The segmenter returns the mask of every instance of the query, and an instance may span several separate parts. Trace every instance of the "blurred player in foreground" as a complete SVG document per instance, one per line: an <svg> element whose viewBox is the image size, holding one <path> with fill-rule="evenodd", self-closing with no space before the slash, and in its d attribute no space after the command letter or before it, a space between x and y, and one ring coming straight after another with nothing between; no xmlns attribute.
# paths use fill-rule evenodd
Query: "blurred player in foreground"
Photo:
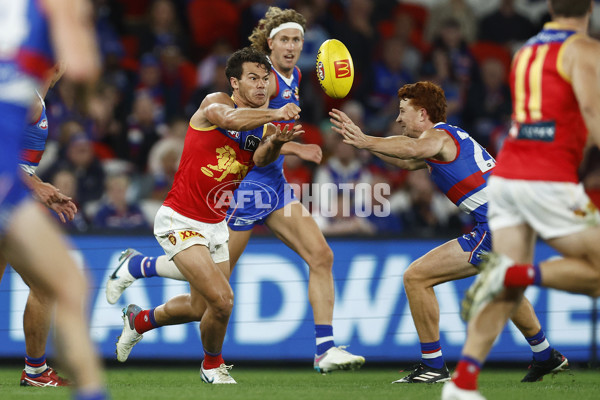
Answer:
<svg viewBox="0 0 600 400"><path fill-rule="evenodd" d="M80 82L95 79L99 71L99 60L91 24L89 3L82 1L53 0L55 1L1 1L0 8L0 66L2 70L0 81L0 115L3 125L0 131L0 229L2 236L0 250L16 271L50 303L56 305L54 320L57 337L56 346L64 366L76 385L75 397L79 399L105 399L100 361L89 336L86 312L87 282L69 253L69 248L48 216L29 195L22 182L18 158L21 153L21 144L27 113L39 81L52 64L54 55L68 65L67 77Z"/></svg>
<svg viewBox="0 0 600 400"><path fill-rule="evenodd" d="M33 193L36 199L56 212L62 222L73 219L77 209L71 198L65 196L53 186L40 180L35 173L37 167L44 151L48 133L48 124L44 99L49 89L54 86L64 72L64 64L58 63L50 70L49 75L40 90L35 92L39 98L35 100L28 116L28 124L24 134L24 145L19 162L22 169L22 178ZM55 370L46 364L46 347L48 335L50 330L53 304L46 299L44 293L39 291L35 286L30 288L23 316L23 326L26 346L25 367L21 375L20 386L40 386L45 387L66 386L70 383L58 375ZM6 267L6 262L0 253L0 280Z"/></svg>
<svg viewBox="0 0 600 400"><path fill-rule="evenodd" d="M343 136L344 142L361 149L366 149L382 159L401 168L412 170L428 168L432 179L439 189L463 211L473 216L476 222L475 229L471 233L450 241L432 250L411 264L404 274L404 283L412 315L420 340L422 360L410 374L393 383L433 383L449 381L450 376L442 355L439 330L439 308L433 287L444 282L465 278L478 273L483 254L491 250L491 239L486 216L488 208L486 182L495 165L495 161L488 152L463 130L446 123L447 102L443 91L439 86L429 82L416 82L402 87L398 92L400 103L397 121L404 131L404 135L381 138L365 135L343 112L334 109L330 113L333 129ZM524 300L512 320L528 341L533 351L533 363L523 381L528 382L537 380L561 365L566 365L566 359L549 345L531 304Z"/></svg>
<svg viewBox="0 0 600 400"><path fill-rule="evenodd" d="M476 389L479 372L495 340L514 311L524 303L523 294L527 286L534 285L597 297L600 293L600 214L584 191L578 177L578 168L582 160L587 140L596 145L600 145L600 42L587 36L593 2L589 0L549 0L549 6L553 21L545 25L542 31L528 41L514 56L510 78L513 103L512 127L498 158L498 163L489 182L489 223L493 233L493 251L481 274L469 290L463 303L463 317L469 320L467 340L452 380L443 387L442 399L484 399ZM564 256L532 265L537 235Z"/></svg>
<svg viewBox="0 0 600 400"><path fill-rule="evenodd" d="M155 218L154 233L168 258L173 260L180 272L190 284L190 294L176 296L161 306L145 311L133 303L123 310L124 328L117 344L117 359L122 362L126 361L134 345L141 340L143 333L157 327L201 320L200 328L204 354L200 374L204 382L214 384L236 384L229 372L232 366L226 365L221 354L223 342L233 305L233 293L229 283L230 272L228 242L229 234L225 220L227 206L220 201L222 195L232 195L235 188L253 166L263 166L276 160L282 145L302 133L301 126L275 127L267 122L281 120L297 120L301 108L294 104L287 104L278 109L265 108L270 75L270 64L265 55L255 49L248 47L234 53L227 62L226 74L233 89L233 96L221 92L208 95L190 121L181 161L172 188Z"/></svg>
<svg viewBox="0 0 600 400"><path fill-rule="evenodd" d="M283 242L303 258L309 266L309 299L313 309L316 341L316 352L313 365L316 370L322 372L359 368L365 361L363 357L354 355L335 345L332 326L334 303L334 288L332 271L333 254L318 226L308 211L293 195L283 173L283 154L294 154L305 160L319 163L323 155L318 145L288 142L282 148L282 155L275 162L263 167L252 169L235 192L234 203L228 210L228 223L230 234L229 249L231 269L235 266L248 243L254 226L265 224ZM277 109L286 104L299 104L299 86L301 74L297 64L303 46L305 23L304 16L291 9L283 10L277 7L270 7L249 38L253 47L269 56L271 63L271 76L268 90L269 108ZM157 258L148 258L129 248L123 254L115 271L107 284L107 300L113 305L124 291L135 279L159 275L183 280L175 266L162 256ZM293 120L276 121L277 125L294 124ZM142 272L142 260L148 265Z"/></svg>

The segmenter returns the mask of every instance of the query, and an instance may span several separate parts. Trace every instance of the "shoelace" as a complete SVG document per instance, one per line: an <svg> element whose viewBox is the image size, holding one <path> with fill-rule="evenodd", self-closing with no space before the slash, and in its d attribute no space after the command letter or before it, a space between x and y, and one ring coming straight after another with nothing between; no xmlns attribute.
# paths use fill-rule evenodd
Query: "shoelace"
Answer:
<svg viewBox="0 0 600 400"><path fill-rule="evenodd" d="M337 346L337 350L338 349L343 352L349 354L350 354L349 352L345 350L345 349L349 347L349 345L339 345L341 346Z"/></svg>
<svg viewBox="0 0 600 400"><path fill-rule="evenodd" d="M229 373L229 369L230 371L233 367L233 365L228 365L222 364L218 367L216 372L222 377L232 379Z"/></svg>

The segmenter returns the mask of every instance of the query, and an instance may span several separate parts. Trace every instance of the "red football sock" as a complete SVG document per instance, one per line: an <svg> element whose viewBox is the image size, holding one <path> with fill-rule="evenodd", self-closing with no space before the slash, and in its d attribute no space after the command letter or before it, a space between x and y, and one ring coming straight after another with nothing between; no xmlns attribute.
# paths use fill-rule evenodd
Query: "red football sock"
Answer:
<svg viewBox="0 0 600 400"><path fill-rule="evenodd" d="M156 322L155 324L153 313L153 309L151 310L145 310L140 312L136 317L134 321L134 325L135 329L138 333L142 334L157 327Z"/></svg>
<svg viewBox="0 0 600 400"><path fill-rule="evenodd" d="M477 381L479 373L481 368L479 363L473 360L463 357L459 362L452 377L452 380L457 387L466 390L477 390Z"/></svg>
<svg viewBox="0 0 600 400"><path fill-rule="evenodd" d="M203 368L206 369L210 369L217 368L222 364L224 364L224 361L222 357L221 353L216 354L212 354L205 351L205 357L203 363Z"/></svg>
<svg viewBox="0 0 600 400"><path fill-rule="evenodd" d="M534 267L532 265L522 264L520 265L515 265L507 269L504 281L504 285L507 287L525 287L534 284L536 275Z"/></svg>

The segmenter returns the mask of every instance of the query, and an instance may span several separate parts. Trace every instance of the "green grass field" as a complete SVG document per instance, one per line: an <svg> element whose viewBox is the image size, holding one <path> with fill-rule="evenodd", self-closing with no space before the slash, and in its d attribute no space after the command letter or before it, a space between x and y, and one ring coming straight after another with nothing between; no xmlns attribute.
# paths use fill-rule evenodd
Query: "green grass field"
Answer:
<svg viewBox="0 0 600 400"><path fill-rule="evenodd" d="M107 368L108 387L114 400L127 399L147 400L158 399L192 399L261 400L265 399L300 400L312 399L339 400L384 399L439 399L442 385L399 384L391 385L392 381L402 376L395 367L364 367L359 371L333 373L328 375L321 375L309 369L252 367L246 364L232 369L232 375L238 381L238 385L211 386L201 382L197 368L191 367L178 367L152 368L120 366ZM565 372L553 377L548 376L542 382L525 384L519 382L524 374L522 370L487 370L483 371L480 378L480 391L490 400L531 400L600 399L600 371L587 369ZM0 367L0 398L4 400L21 399L69 399L69 391L65 388L23 388L18 386L19 367Z"/></svg>

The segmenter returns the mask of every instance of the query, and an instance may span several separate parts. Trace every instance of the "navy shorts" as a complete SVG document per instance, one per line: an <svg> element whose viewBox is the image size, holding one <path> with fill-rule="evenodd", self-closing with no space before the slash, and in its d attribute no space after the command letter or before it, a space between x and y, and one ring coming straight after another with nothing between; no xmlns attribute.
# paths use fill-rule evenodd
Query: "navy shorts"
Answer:
<svg viewBox="0 0 600 400"><path fill-rule="evenodd" d="M267 183L255 180L243 180L238 188L234 193L234 204L231 205L227 212L228 227L235 231L245 231L250 230L256 225L262 225L271 213L283 207L296 199L292 188L283 177L279 180L275 181L272 180Z"/></svg>
<svg viewBox="0 0 600 400"><path fill-rule="evenodd" d="M477 266L482 262L481 257L482 255L490 252L492 247L491 234L490 230L487 224L478 224L471 233L463 235L457 239L462 249L470 254L468 262Z"/></svg>

